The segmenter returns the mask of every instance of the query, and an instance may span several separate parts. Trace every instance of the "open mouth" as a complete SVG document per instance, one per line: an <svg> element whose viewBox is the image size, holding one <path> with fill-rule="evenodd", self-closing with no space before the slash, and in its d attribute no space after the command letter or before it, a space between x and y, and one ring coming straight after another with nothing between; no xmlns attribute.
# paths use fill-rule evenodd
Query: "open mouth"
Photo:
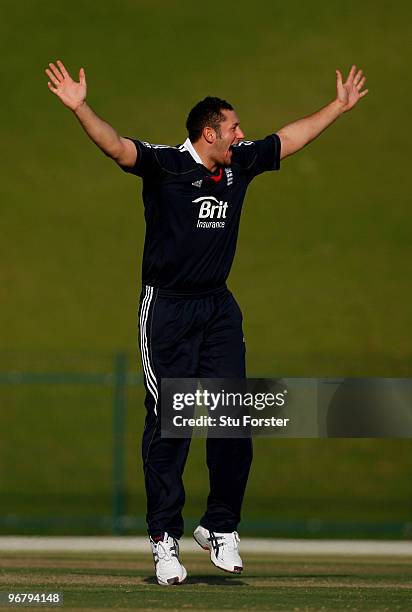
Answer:
<svg viewBox="0 0 412 612"><path fill-rule="evenodd" d="M236 143L234 142L233 144L229 146L224 155L227 160L228 163L230 163L232 157L233 151L233 147Z"/></svg>

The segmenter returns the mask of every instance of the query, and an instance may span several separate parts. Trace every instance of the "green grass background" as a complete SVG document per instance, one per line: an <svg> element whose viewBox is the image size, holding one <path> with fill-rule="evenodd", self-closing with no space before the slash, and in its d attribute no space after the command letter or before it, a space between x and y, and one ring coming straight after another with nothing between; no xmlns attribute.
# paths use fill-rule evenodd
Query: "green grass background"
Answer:
<svg viewBox="0 0 412 612"><path fill-rule="evenodd" d="M251 187L244 210L237 255L229 283L244 312L249 376L411 376L411 183L409 161L411 83L407 53L412 13L410 3L383 1L241 2L211 5L185 1L127 0L95 2L35 0L20 3L1 1L0 37L2 94L1 203L1 371L110 371L112 352L124 349L141 369L136 353L136 317L144 227L139 181L124 174L89 142L74 118L48 90L44 70L48 62L61 58L73 74L85 66L89 104L123 134L172 145L185 139L184 122L190 106L207 94L223 96L234 104L247 138L259 138L331 101L335 91L335 67L345 71L355 62L367 72L370 95L308 148L282 163L282 172L260 176ZM0 491L2 516L110 514L112 426L110 388L86 387L0 386ZM258 440L244 514L258 528L267 520L411 522L411 443L407 440ZM141 517L145 510L139 460L139 438L143 418L142 389L129 389L127 419L127 512ZM207 488L202 441L195 441L187 468L187 516L194 517L202 512Z"/></svg>
<svg viewBox="0 0 412 612"><path fill-rule="evenodd" d="M153 575L153 564L149 554L93 553L3 553L0 559L0 583L4 599L7 593L62 593L64 610L108 609L125 610L132 609L151 610L257 610L308 612L336 612L342 610L384 612L395 610L409 612L412 587L411 577L412 569L410 557L363 557L264 555L248 554L245 560L245 570L240 577L221 572L212 566L206 553L199 549L198 553L180 553L188 573L187 582L174 589L160 589ZM6 611L10 608L5 605L1 609Z"/></svg>

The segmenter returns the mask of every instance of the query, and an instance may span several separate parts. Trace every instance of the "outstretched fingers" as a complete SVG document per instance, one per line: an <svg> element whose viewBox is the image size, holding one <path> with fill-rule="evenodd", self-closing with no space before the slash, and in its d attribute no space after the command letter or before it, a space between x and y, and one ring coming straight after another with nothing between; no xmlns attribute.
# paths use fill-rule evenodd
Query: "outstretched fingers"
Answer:
<svg viewBox="0 0 412 612"><path fill-rule="evenodd" d="M57 60L57 62L56 62L64 78L70 78L70 76L67 70L61 60Z"/></svg>
<svg viewBox="0 0 412 612"><path fill-rule="evenodd" d="M363 76L360 81L356 84L358 91L361 91L366 81L366 77L364 76Z"/></svg>
<svg viewBox="0 0 412 612"><path fill-rule="evenodd" d="M356 74L353 81L354 85L356 85L357 86L361 79L363 74L363 72L360 68Z"/></svg>
<svg viewBox="0 0 412 612"><path fill-rule="evenodd" d="M45 70L45 72L49 79L48 84L49 90L59 98L66 107L74 111L83 103L86 97L87 89L84 71L82 67L79 74L80 80L78 84L71 76L61 60L57 60L55 64L51 62Z"/></svg>
<svg viewBox="0 0 412 612"><path fill-rule="evenodd" d="M64 80L64 78L62 74L53 62L49 63L49 67L53 73L54 77L60 82Z"/></svg>
<svg viewBox="0 0 412 612"><path fill-rule="evenodd" d="M352 66L348 75L347 81L345 81L349 84L351 84L354 80L355 75L356 71L356 65L352 65Z"/></svg>
<svg viewBox="0 0 412 612"><path fill-rule="evenodd" d="M52 83L57 87L60 85L60 82L56 77L53 72L49 69L45 69L45 72L49 78Z"/></svg>

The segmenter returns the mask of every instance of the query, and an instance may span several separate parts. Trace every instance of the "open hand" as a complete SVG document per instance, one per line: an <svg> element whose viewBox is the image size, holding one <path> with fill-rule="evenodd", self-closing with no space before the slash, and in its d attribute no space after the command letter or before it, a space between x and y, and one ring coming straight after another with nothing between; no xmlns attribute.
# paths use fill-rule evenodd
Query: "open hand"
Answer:
<svg viewBox="0 0 412 612"><path fill-rule="evenodd" d="M54 63L49 63L49 67L45 71L50 80L48 86L51 92L58 96L65 106L74 111L84 102L87 92L87 87L84 69L80 67L79 76L79 82L74 81L61 61L57 59L57 67Z"/></svg>
<svg viewBox="0 0 412 612"><path fill-rule="evenodd" d="M358 70L354 64L350 71L347 79L345 83L343 83L341 71L336 70L337 84L337 99L343 106L344 113L356 105L360 98L361 98L368 94L368 89L362 90L366 80L362 70Z"/></svg>

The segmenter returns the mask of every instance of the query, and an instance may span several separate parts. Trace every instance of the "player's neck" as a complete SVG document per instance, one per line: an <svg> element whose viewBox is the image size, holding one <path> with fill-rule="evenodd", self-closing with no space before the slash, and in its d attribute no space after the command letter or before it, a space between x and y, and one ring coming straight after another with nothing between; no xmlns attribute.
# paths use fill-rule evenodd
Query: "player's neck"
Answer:
<svg viewBox="0 0 412 612"><path fill-rule="evenodd" d="M203 164L210 172L214 172L217 168L217 164L214 160L210 158L210 154L208 150L208 146L203 145L202 140L192 144L196 152L199 156Z"/></svg>

